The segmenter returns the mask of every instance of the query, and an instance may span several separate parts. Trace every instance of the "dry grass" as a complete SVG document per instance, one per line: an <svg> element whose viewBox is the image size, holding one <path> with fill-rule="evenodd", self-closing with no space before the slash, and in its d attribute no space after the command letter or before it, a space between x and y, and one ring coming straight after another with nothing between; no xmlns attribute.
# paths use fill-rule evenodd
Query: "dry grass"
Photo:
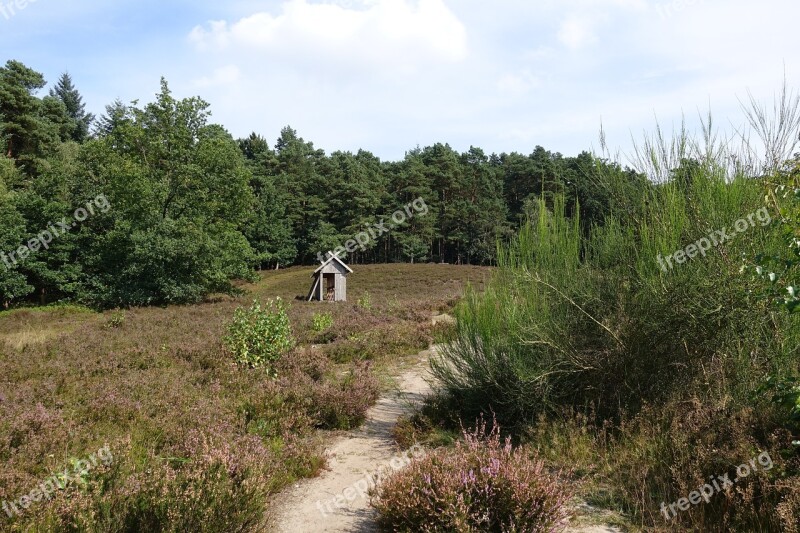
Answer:
<svg viewBox="0 0 800 533"><path fill-rule="evenodd" d="M70 306L62 306L42 309L26 308L0 313L0 344L5 343L15 350L22 350L29 346L38 345L54 338L60 334L71 331L84 322L98 317L95 313L85 308Z"/></svg>

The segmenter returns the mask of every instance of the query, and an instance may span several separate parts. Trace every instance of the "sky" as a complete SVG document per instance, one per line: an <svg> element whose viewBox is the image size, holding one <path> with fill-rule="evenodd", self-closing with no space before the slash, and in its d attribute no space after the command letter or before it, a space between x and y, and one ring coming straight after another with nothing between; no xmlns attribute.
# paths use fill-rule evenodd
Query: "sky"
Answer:
<svg viewBox="0 0 800 533"><path fill-rule="evenodd" d="M257 131L273 145L283 126L291 125L303 138L328 152L367 150L386 160L400 160L408 150L442 141L463 152L476 145L489 153L512 152L531 153L536 145L568 155L598 148L601 125L610 148L629 154L632 141L653 130L657 121L668 130L685 121L696 128L699 114L711 110L722 130L732 130L744 123L739 103L751 92L758 100L770 101L785 79L792 88L800 82L800 3L795 0L317 0L70 0L0 0L0 48L3 61L13 58L42 73L51 83L68 70L91 112L101 114L112 100L152 102L163 75L177 97L200 96L211 104L212 119L239 138Z"/></svg>

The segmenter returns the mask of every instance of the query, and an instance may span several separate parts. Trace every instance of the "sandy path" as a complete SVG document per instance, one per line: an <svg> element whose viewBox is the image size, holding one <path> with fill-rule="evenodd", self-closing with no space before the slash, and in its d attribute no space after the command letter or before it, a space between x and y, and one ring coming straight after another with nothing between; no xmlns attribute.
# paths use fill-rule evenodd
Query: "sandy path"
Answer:
<svg viewBox="0 0 800 533"><path fill-rule="evenodd" d="M329 457L329 468L320 477L303 481L280 495L275 503L277 509L272 531L283 533L366 532L375 531L368 499L363 493L369 475L374 473L378 467L402 456L392 437L392 430L398 418L412 410L431 389L425 379L430 375L428 361L431 354L429 350L420 354L417 361L397 379L397 390L382 397L368 413L366 422L360 429L350 432L333 443L326 452ZM339 496L339 508L335 503ZM357 488L363 489L359 495Z"/></svg>
<svg viewBox="0 0 800 533"><path fill-rule="evenodd" d="M383 396L367 414L367 420L360 429L349 432L332 443L326 451L330 467L319 477L302 481L279 495L273 503L276 510L270 531L278 533L376 533L366 489L379 466L389 470L388 462L403 457L392 437L392 430L400 416L411 412L431 390L427 381L430 377L429 362L432 350L421 353L397 379L397 389ZM620 529L604 526L575 525L567 529L565 533L618 533ZM591 514L582 509L580 514Z"/></svg>

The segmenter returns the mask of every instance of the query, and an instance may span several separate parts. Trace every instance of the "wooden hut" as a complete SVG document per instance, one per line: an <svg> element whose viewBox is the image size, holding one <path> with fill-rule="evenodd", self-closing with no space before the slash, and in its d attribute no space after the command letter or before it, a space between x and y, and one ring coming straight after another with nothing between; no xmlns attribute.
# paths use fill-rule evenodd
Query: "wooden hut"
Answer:
<svg viewBox="0 0 800 533"><path fill-rule="evenodd" d="M339 257L331 252L328 252L328 258L313 274L314 281L307 301L345 302L347 299L347 276L354 272Z"/></svg>

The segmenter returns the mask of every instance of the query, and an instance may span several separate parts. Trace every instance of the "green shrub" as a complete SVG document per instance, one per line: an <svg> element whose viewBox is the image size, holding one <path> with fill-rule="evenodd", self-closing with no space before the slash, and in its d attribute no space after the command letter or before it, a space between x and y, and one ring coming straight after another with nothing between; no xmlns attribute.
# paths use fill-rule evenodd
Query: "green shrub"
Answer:
<svg viewBox="0 0 800 533"><path fill-rule="evenodd" d="M554 423L565 410L587 416L587 428L573 428L590 434L605 432L615 438L590 442L600 456L612 450L620 458L607 473L614 500L636 523L663 528L658 505L685 496L703 477L726 471L764 449L786 460L774 473L750 480L730 493L680 515L674 524L704 531L772 531L798 524L800 472L796 427L792 425L798 394L791 376L800 376L800 316L797 312L798 184L775 188L772 167L766 177L747 165L729 165L736 156L710 138L698 141L680 135L671 145L648 144L642 154L642 168L656 181L640 183L633 171L611 170L599 176L614 201L613 214L587 232L576 216L570 217L560 194L540 198L535 215L499 253L497 274L484 293L470 292L457 310L457 336L433 361L434 372L463 418L494 412L503 425L522 435L539 420ZM767 376L788 377L772 387L773 399L783 410L753 397ZM724 229L727 236L704 253L690 255L689 246ZM743 263L760 267L772 285L766 292L764 280L742 268ZM684 249L684 259L665 268L663 260ZM757 261L770 258L773 271Z"/></svg>
<svg viewBox="0 0 800 533"><path fill-rule="evenodd" d="M752 265L745 265L744 269L753 271L765 286L764 295L791 313L800 313L800 154L793 164L793 170L787 175L777 177L776 182L767 184L767 197L775 212L780 215L774 222L777 231L782 237L785 247L781 249L778 254L762 253L758 255Z"/></svg>
<svg viewBox="0 0 800 533"><path fill-rule="evenodd" d="M255 368L265 367L272 372L274 364L282 355L290 350L294 345L289 319L283 301L279 298L263 306L256 300L249 309L239 308L235 311L233 320L228 327L228 333L224 340L227 346L232 353L237 363Z"/></svg>
<svg viewBox="0 0 800 533"><path fill-rule="evenodd" d="M757 224L735 239L664 273L656 259L680 250L717 228L730 228L734 222L762 208L762 185L741 175L729 181L709 170L697 172L688 191L674 181L641 190L642 207L631 206L632 216L609 217L604 227L594 229L588 238L583 238L579 221L566 217L563 198L556 197L551 207L542 202L539 219L531 221L499 256L500 270L484 294L469 294L457 311L457 339L442 350L442 358L434 362L435 373L471 416L494 409L503 425L525 425L543 412L553 412L564 406L596 405L600 416L617 417L623 412L636 412L644 403L663 401L675 392L686 394L693 376L708 382L710 374L725 382L735 398L746 400L765 374L778 367L797 367L794 351L800 320L781 315L754 294L754 281L741 273L741 257L753 257L761 250L777 251L785 245L771 227Z"/></svg>
<svg viewBox="0 0 800 533"><path fill-rule="evenodd" d="M379 513L379 524L383 530L395 532L435 532L474 533L548 532L556 530L565 523L570 514L567 505L571 495L569 487L563 480L548 471L540 460L530 458L522 448L513 448L509 440L501 441L497 425L487 435L485 422L481 422L475 430L463 433L464 441L457 443L455 448L435 451L391 476L378 487L373 496L372 504Z"/></svg>
<svg viewBox="0 0 800 533"><path fill-rule="evenodd" d="M115 329L119 328L123 326L126 318L124 311L116 310L111 315L106 323L106 327L110 329Z"/></svg>
<svg viewBox="0 0 800 533"><path fill-rule="evenodd" d="M315 332L321 333L327 330L333 326L333 316L329 313L314 313L312 320L312 327Z"/></svg>
<svg viewBox="0 0 800 533"><path fill-rule="evenodd" d="M363 309L368 310L372 308L371 297L370 292L365 292L357 301L357 306Z"/></svg>

